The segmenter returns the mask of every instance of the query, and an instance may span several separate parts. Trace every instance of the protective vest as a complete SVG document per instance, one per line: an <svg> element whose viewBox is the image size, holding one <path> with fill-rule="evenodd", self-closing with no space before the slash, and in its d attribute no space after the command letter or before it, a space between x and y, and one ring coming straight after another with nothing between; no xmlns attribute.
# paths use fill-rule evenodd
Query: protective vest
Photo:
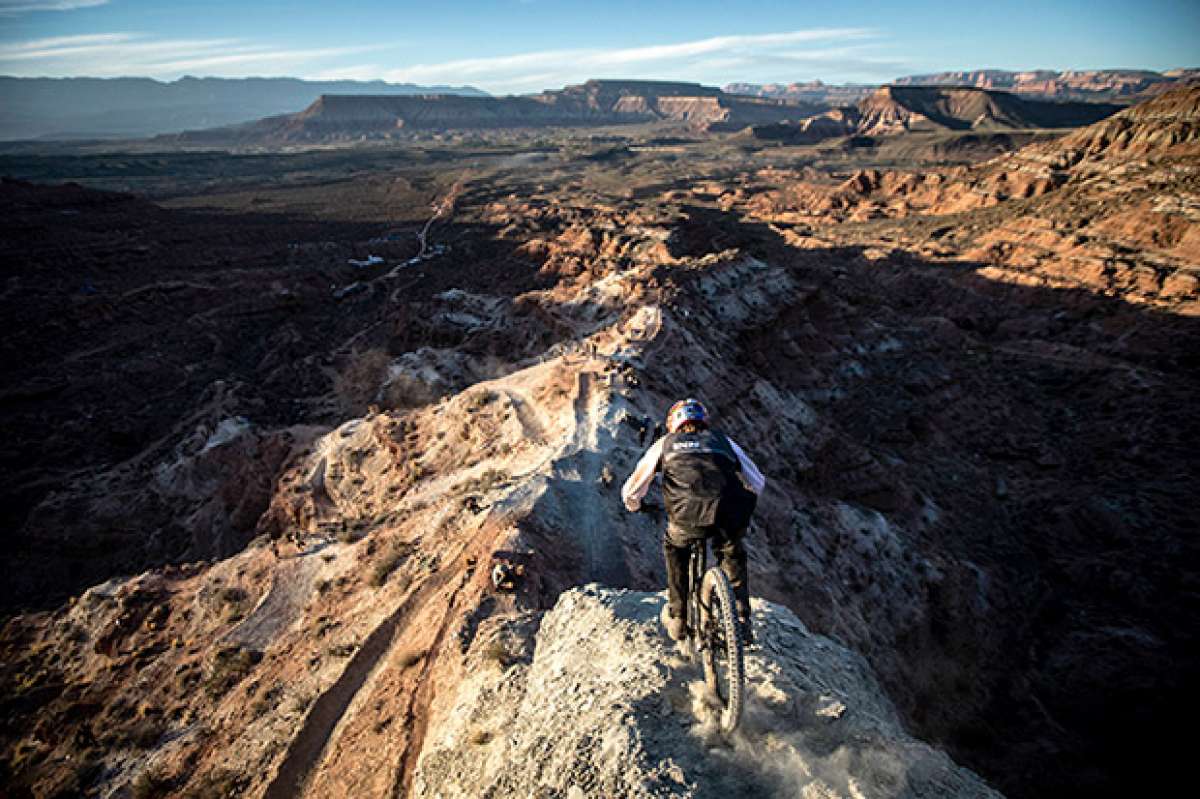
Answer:
<svg viewBox="0 0 1200 799"><path fill-rule="evenodd" d="M757 498L741 481L739 460L725 436L714 430L668 434L665 438L661 463L663 492L669 523L678 530L689 532L701 532L700 528L716 525L732 531L747 527Z"/></svg>

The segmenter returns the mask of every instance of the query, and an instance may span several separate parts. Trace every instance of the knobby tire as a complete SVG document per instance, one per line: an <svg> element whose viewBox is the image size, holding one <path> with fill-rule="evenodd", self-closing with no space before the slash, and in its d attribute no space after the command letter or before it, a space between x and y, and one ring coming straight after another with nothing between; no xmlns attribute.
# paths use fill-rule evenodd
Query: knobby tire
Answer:
<svg viewBox="0 0 1200 799"><path fill-rule="evenodd" d="M714 567L705 572L700 590L701 618L700 635L706 639L701 651L706 683L721 702L723 709L720 721L720 729L727 734L738 726L743 705L744 677L743 649L731 584L723 571ZM727 686L722 686L718 667L721 654L725 655Z"/></svg>

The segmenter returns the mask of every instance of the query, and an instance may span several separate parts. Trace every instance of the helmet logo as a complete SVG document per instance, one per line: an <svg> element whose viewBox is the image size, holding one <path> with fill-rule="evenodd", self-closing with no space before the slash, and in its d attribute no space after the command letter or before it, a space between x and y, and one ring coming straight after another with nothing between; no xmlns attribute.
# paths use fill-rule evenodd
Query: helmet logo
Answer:
<svg viewBox="0 0 1200 799"><path fill-rule="evenodd" d="M668 412L667 419L667 429L669 433L676 433L686 422L693 422L708 425L708 411L700 401L693 398L688 398L675 403Z"/></svg>

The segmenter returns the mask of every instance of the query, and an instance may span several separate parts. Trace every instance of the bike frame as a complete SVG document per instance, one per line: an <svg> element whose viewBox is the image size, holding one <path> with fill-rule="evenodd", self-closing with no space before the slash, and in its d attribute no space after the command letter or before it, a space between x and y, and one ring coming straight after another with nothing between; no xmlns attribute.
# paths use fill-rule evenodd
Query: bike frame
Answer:
<svg viewBox="0 0 1200 799"><path fill-rule="evenodd" d="M688 620L691 635L700 651L704 650L707 646L703 633L703 620L709 610L702 605L701 592L701 585L707 565L707 539L702 539L691 543L689 547L689 589L688 606L693 610L694 618Z"/></svg>

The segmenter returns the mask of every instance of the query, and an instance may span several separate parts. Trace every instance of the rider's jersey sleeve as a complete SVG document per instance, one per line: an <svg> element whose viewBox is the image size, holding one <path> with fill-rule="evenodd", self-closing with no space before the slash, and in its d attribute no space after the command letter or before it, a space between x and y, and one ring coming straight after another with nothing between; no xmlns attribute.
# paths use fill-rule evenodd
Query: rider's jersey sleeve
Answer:
<svg viewBox="0 0 1200 799"><path fill-rule="evenodd" d="M641 458L634 471L623 485L621 495L626 508L632 512L636 512L649 489L657 472L662 455L665 437L658 439Z"/></svg>
<svg viewBox="0 0 1200 799"><path fill-rule="evenodd" d="M730 438L726 437L733 451L738 458L742 473L746 480L749 489L760 495L765 485L765 478L756 465L737 443Z"/></svg>

